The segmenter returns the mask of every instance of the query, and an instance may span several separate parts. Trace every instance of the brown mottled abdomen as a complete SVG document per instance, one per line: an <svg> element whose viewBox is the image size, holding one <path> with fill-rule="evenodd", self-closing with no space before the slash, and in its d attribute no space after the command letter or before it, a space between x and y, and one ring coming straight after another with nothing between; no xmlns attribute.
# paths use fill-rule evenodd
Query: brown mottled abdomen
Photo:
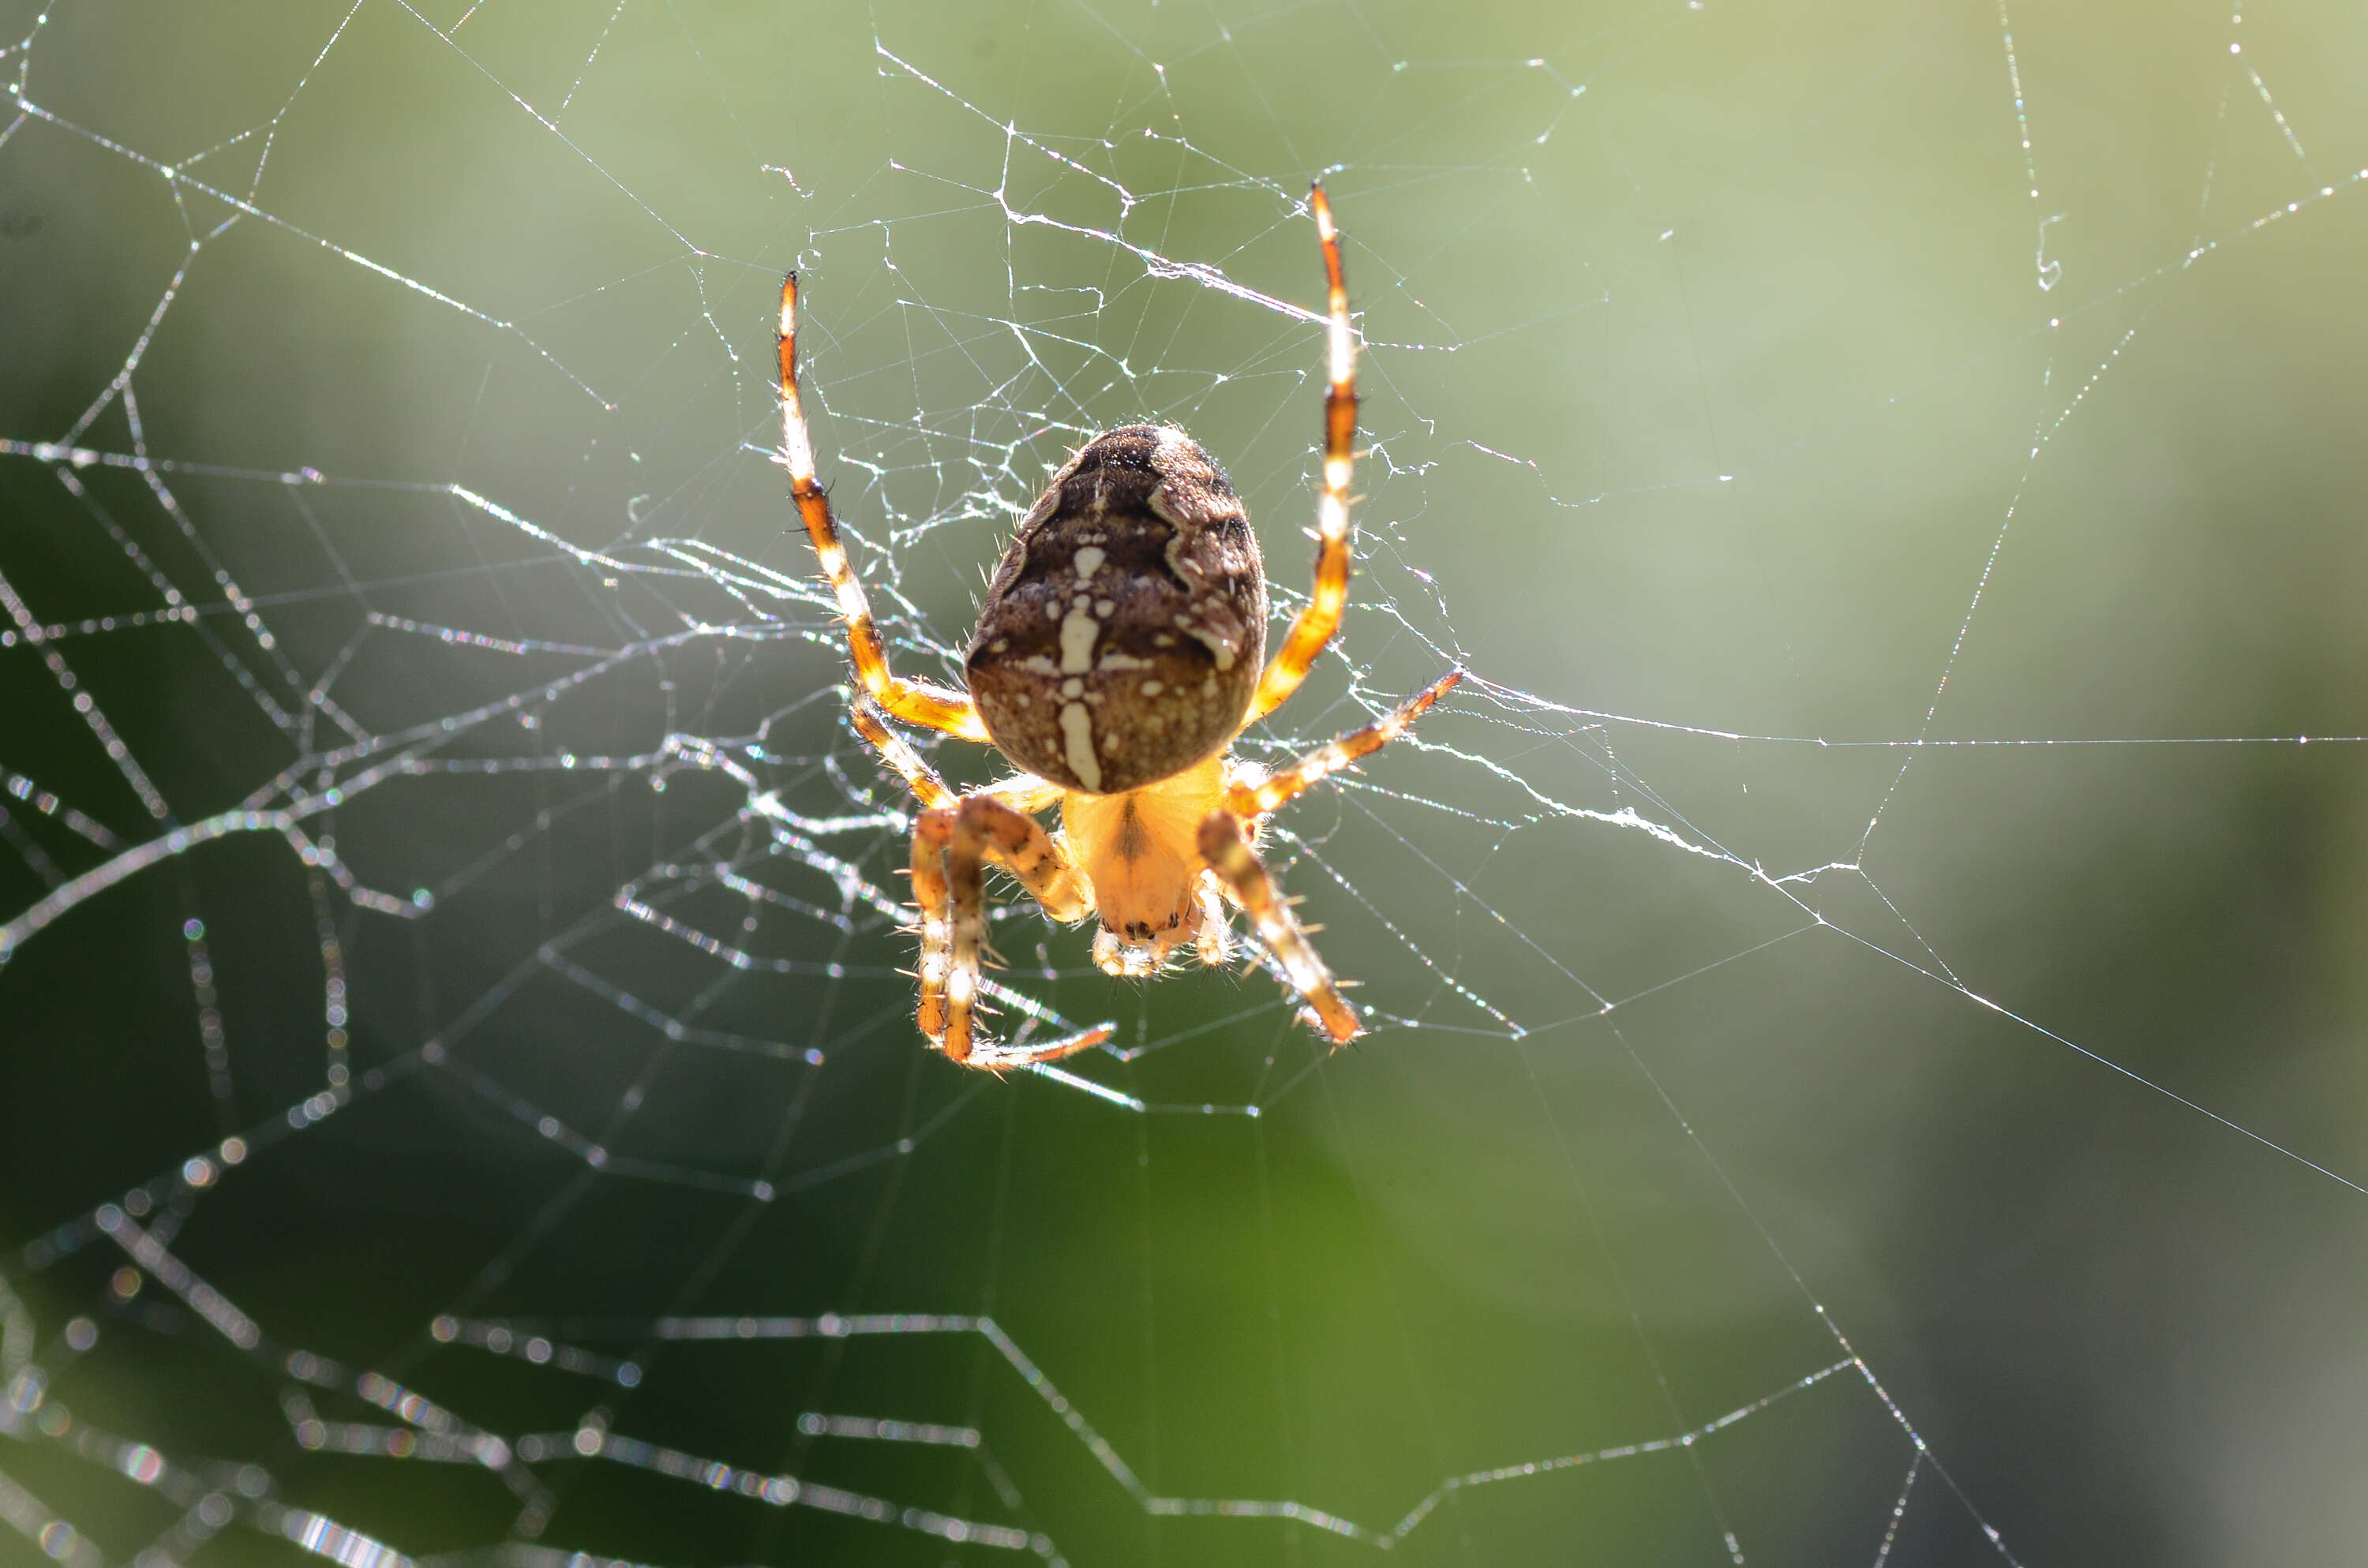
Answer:
<svg viewBox="0 0 2368 1568"><path fill-rule="evenodd" d="M1058 472L1022 522L993 580L967 659L968 687L996 747L1022 768L1068 788L1106 795L1137 789L1182 771L1222 748L1237 730L1261 673L1268 608L1261 560L1244 509L1222 471L1198 445L1174 428L1131 425L1099 435Z"/></svg>

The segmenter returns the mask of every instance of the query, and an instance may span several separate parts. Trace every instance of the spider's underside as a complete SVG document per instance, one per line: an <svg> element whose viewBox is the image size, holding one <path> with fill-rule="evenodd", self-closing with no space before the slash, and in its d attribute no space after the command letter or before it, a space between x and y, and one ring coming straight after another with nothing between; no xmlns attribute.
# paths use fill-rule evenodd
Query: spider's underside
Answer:
<svg viewBox="0 0 2368 1568"><path fill-rule="evenodd" d="M1320 186L1310 194L1327 273L1329 370L1315 589L1273 660L1265 662L1267 591L1260 554L1244 508L1217 463L1179 430L1153 425L1121 426L1089 441L1053 477L1020 525L992 581L958 690L894 676L817 478L795 372L795 274L782 285L779 355L786 465L800 511L847 625L857 687L853 723L905 781L923 808L913 833L913 892L920 913L919 1028L952 1061L997 1070L1054 1060L1108 1039L1108 1024L1052 1042L998 1045L976 1031L987 864L1008 870L1056 922L1100 916L1093 956L1108 973L1149 976L1188 943L1204 963L1226 959L1225 903L1240 908L1318 1027L1340 1045L1362 1028L1255 852L1260 821L1305 789L1389 742L1462 676L1454 670L1395 710L1272 775L1227 755L1233 738L1289 698L1338 628L1349 580L1356 360L1336 232ZM992 744L1023 773L958 796L886 722L890 718ZM1049 835L1034 815L1058 804L1063 831Z"/></svg>

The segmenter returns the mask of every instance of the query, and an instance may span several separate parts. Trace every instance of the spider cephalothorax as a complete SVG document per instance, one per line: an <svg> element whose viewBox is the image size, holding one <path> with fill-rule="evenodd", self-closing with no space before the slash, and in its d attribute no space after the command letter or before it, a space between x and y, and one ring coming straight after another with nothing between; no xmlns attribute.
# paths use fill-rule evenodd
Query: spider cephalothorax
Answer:
<svg viewBox="0 0 2368 1568"><path fill-rule="evenodd" d="M1241 503L1215 460L1179 430L1150 424L1119 426L1092 439L1062 466L1022 521L992 581L958 690L894 676L817 477L795 375L795 275L783 282L778 348L787 466L802 517L846 622L857 684L854 726L905 780L923 808L914 828L912 877L921 935L919 1027L953 1061L991 1068L1032 1065L1100 1043L1109 1025L1040 1045L995 1045L975 1033L986 865L1008 870L1057 922L1100 916L1093 956L1111 974L1151 975L1187 943L1205 963L1226 958L1225 903L1241 908L1316 1024L1338 1045L1362 1028L1255 853L1259 822L1295 795L1392 740L1462 676L1454 670L1399 708L1272 775L1227 755L1235 735L1287 699L1339 627L1349 572L1356 360L1336 232L1321 187L1310 193L1328 278L1328 375L1315 588L1274 659L1265 661L1267 590L1258 547ZM890 717L992 745L1024 770L1019 776L958 797L885 722ZM1058 804L1064 828L1048 835L1035 814Z"/></svg>

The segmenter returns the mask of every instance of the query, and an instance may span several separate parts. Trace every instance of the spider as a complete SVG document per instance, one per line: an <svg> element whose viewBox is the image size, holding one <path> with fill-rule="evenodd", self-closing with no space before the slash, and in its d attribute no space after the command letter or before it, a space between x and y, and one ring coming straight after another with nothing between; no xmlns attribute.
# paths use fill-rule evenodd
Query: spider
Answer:
<svg viewBox="0 0 2368 1568"><path fill-rule="evenodd" d="M1244 507L1215 460L1178 428L1142 423L1099 434L1060 468L1020 523L989 585L959 690L895 675L819 482L795 370L796 274L781 286L778 345L783 467L848 633L854 680L852 725L908 786L921 808L912 836L912 892L919 910L918 1028L951 1062L993 1070L1032 1066L1102 1043L1110 1024L1050 1042L997 1044L978 1031L986 865L1008 871L1053 920L1068 925L1099 915L1092 956L1112 976L1152 976L1186 943L1208 965L1228 960L1226 902L1240 908L1303 1003L1303 1015L1338 1047L1362 1028L1256 851L1261 821L1292 798L1394 739L1463 676L1456 668L1387 715L1272 773L1227 755L1235 736L1289 699L1339 628L1349 577L1356 357L1336 226L1320 183L1309 196L1328 283L1328 381L1314 589L1270 663L1264 658L1269 604L1260 552ZM995 747L1020 774L958 796L888 722L889 718ZM1058 804L1063 829L1049 834L1036 815Z"/></svg>

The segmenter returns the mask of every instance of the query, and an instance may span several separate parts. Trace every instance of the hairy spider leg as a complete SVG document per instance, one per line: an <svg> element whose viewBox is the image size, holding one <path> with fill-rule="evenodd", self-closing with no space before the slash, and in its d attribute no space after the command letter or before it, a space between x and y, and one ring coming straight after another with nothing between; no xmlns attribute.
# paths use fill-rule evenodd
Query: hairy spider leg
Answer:
<svg viewBox="0 0 2368 1568"><path fill-rule="evenodd" d="M1200 925L1195 936L1195 950L1200 962L1206 967L1222 967L1231 960L1232 945L1222 884L1217 881L1212 873L1203 872L1196 891L1200 907Z"/></svg>
<svg viewBox="0 0 2368 1568"><path fill-rule="evenodd" d="M1209 814L1199 828L1199 850L1282 968L1287 978L1337 1046L1348 1043L1362 1032L1360 1023L1249 843L1242 822L1229 811L1221 809Z"/></svg>
<svg viewBox="0 0 2368 1568"><path fill-rule="evenodd" d="M976 1040L965 1065L996 1073L1030 1067L1066 1057L1104 1043L1114 1032L1115 1025L1105 1022L1069 1037L1040 1044L1021 1045Z"/></svg>
<svg viewBox="0 0 2368 1568"><path fill-rule="evenodd" d="M898 677L890 669L885 645L871 617L865 594L841 540L825 494L817 481L811 437L803 412L796 372L796 275L786 276L780 293L778 340L779 386L782 407L783 446L779 459L790 472L795 502L846 624L855 675L866 693L889 713L905 722L982 743L990 738L974 706L965 693L931 683Z"/></svg>
<svg viewBox="0 0 2368 1568"><path fill-rule="evenodd" d="M1455 668L1388 714L1372 723L1348 733L1259 782L1239 779L1228 785L1226 807L1239 817L1252 820L1270 813L1312 787L1397 738L1437 700L1463 678L1464 671Z"/></svg>
<svg viewBox="0 0 2368 1568"><path fill-rule="evenodd" d="M954 807L961 799L904 738L892 731L868 696L860 696L852 706L851 722L857 732L904 780L920 804L926 808ZM1020 774L983 788L980 793L993 796L1020 811L1032 813L1058 803L1063 789L1030 775Z"/></svg>
<svg viewBox="0 0 2368 1568"><path fill-rule="evenodd" d="M964 795L957 806L925 810L913 834L913 887L921 922L919 1028L954 1062L971 1062L976 1046L974 1022L985 927L984 869L990 859L1013 873L1052 919L1066 924L1082 919L1092 910L1092 895L1082 870L1063 844L1023 812L989 794Z"/></svg>
<svg viewBox="0 0 2368 1568"><path fill-rule="evenodd" d="M1318 506L1315 581L1310 601L1295 619L1281 647L1265 668L1244 721L1246 725L1272 712L1299 687L1313 664L1339 628L1349 586L1352 542L1349 494L1359 401L1355 387L1356 345L1351 329L1337 229L1321 183L1312 187L1309 200L1321 242L1328 289L1328 384L1325 407L1325 463Z"/></svg>
<svg viewBox="0 0 2368 1568"><path fill-rule="evenodd" d="M951 808L960 799L905 740L890 729L881 717L879 710L868 696L860 695L852 705L850 720L856 731L903 779L921 807L931 809Z"/></svg>

